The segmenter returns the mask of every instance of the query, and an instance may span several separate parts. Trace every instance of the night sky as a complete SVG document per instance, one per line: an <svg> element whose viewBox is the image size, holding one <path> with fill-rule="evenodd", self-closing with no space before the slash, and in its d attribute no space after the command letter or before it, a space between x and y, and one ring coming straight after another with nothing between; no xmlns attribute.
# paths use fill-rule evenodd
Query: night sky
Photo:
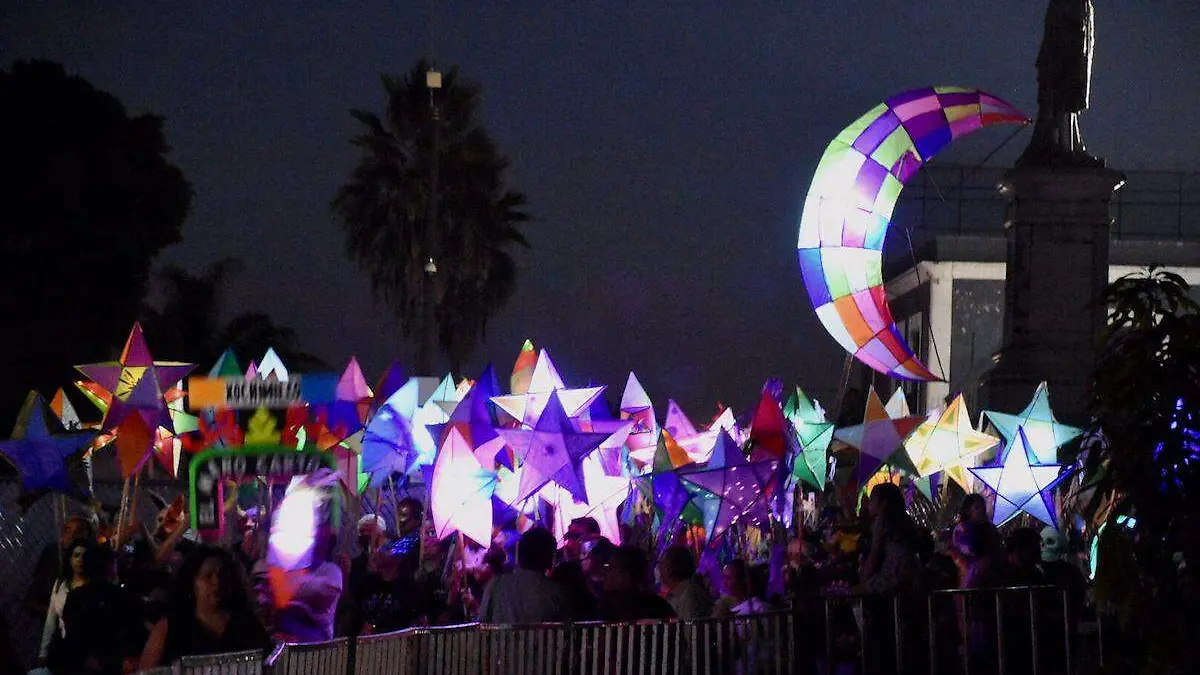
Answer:
<svg viewBox="0 0 1200 675"><path fill-rule="evenodd" d="M775 375L831 399L844 355L813 316L795 262L796 225L804 193L823 148L840 129L891 93L929 84L976 86L1006 98L1032 115L1036 110L1035 58L1045 5L1042 0L898 3L894 2L656 2L650 10L612 2L441 1L435 55L485 87L485 124L513 162L512 185L526 193L536 220L524 230L535 248L518 254L520 286L514 302L495 318L471 371L492 360L506 374L526 336L550 350L569 384L608 383L614 400L632 368L661 408L673 396L699 419L719 400L747 407L765 378ZM50 58L120 99L132 114L150 111L165 117L172 156L197 191L183 241L163 256L194 270L224 256L240 256L248 267L228 288L227 312L266 310L301 335L302 346L340 367L354 353L373 380L391 358L409 354L387 309L373 305L366 279L343 254L342 239L327 204L358 158L347 140L357 130L349 108L381 109L380 72L403 73L430 47L429 2L311 2L23 3L0 9L0 58ZM1092 109L1081 121L1090 148L1118 169L1195 169L1200 113L1196 41L1200 6L1195 0L1097 3L1097 44ZM975 164L1011 132L983 131L938 159ZM1026 131L992 161L1011 160L1029 138Z"/></svg>

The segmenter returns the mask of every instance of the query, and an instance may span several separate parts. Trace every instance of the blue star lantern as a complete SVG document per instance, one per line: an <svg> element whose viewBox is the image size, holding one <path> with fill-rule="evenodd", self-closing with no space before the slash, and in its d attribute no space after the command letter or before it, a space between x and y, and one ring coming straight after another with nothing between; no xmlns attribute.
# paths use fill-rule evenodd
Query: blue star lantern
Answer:
<svg viewBox="0 0 1200 675"><path fill-rule="evenodd" d="M1031 401L1020 414L1014 415L990 411L984 411L987 417L1003 437L1005 442L1005 448L1000 455L1002 463L1009 448L1015 447L1016 433L1018 428L1023 428L1037 464L1051 464L1057 461L1057 449L1082 434L1084 430L1059 423L1050 408L1047 383L1042 381L1037 388Z"/></svg>
<svg viewBox="0 0 1200 675"><path fill-rule="evenodd" d="M1057 530L1058 526L1054 505L1053 490L1070 472L1059 473L1063 464L1038 464L1024 429L1019 426L1016 431L1016 442L1000 465L971 468L971 472L997 494L993 511L993 523L998 526L1025 512Z"/></svg>
<svg viewBox="0 0 1200 675"><path fill-rule="evenodd" d="M21 477L22 501L32 503L42 491L54 491L83 499L90 498L91 494L84 458L91 442L96 437L96 432L66 433L39 393L30 392L17 419L11 440L0 442L0 452L16 469Z"/></svg>

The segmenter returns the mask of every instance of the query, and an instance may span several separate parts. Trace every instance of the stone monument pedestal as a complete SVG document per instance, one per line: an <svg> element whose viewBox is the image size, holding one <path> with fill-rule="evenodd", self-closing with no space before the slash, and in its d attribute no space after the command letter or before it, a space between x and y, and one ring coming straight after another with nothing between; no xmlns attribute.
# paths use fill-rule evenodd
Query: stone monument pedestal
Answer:
<svg viewBox="0 0 1200 675"><path fill-rule="evenodd" d="M1086 425L1089 381L1104 326L1105 310L1100 299L1109 279L1110 202L1114 192L1124 184L1124 174L1101 166L1020 166L1007 172L998 188L1010 201L1005 223L1007 250L1003 339L997 362L984 387L987 408L1016 414L1026 406L1039 382L1047 380L1056 417L1068 424Z"/></svg>

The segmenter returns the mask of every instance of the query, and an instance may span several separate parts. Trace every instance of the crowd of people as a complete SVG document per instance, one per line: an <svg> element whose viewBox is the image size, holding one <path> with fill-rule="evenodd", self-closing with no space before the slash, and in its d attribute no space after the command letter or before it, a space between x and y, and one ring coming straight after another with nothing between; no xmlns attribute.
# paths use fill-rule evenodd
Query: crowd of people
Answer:
<svg viewBox="0 0 1200 675"><path fill-rule="evenodd" d="M955 528L939 534L914 525L898 487L885 484L874 487L861 516L828 506L817 525L782 543L784 555L760 562L746 555L713 563L707 555L700 570L693 549L682 541L664 542L652 558L643 547L609 542L591 517L572 520L561 544L549 530L535 526L517 535L514 545L467 550L462 540L439 543L422 537L422 502L406 498L395 508L392 527L379 515L365 515L357 522L357 542L339 544L328 527L319 532L310 565L292 578L277 577L269 565L264 529L253 511L241 514L243 537L221 548L189 539L180 502L163 509L156 531L147 529L116 546L84 516L67 519L58 542L42 553L25 607L44 621L36 666L55 675L128 673L168 664L183 656L270 648L276 641L315 642L339 636L390 632L414 626L476 621L501 624L752 616L776 609L792 609L799 618L798 640L813 640L813 655L833 644L829 659L856 659L862 616L854 617L852 602L830 615L826 599L844 597L884 598L917 591L1051 585L1067 589L1074 621L1087 589L1083 574L1066 557L1066 540L1055 531L1015 528L1004 538L990 522L982 496L966 495ZM973 660L994 659L995 643L988 646L997 611L973 611L960 600L942 619L947 630L976 637ZM874 612L865 599L859 609L882 623L903 618L894 610Z"/></svg>

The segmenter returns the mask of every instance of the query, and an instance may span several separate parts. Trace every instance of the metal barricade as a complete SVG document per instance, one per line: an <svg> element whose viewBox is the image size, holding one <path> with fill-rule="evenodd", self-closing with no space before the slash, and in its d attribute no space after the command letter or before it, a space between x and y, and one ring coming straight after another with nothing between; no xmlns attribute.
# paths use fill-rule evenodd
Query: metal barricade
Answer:
<svg viewBox="0 0 1200 675"><path fill-rule="evenodd" d="M240 652L212 655L182 657L172 669L179 675L261 675L263 668L263 653L259 649Z"/></svg>
<svg viewBox="0 0 1200 675"><path fill-rule="evenodd" d="M272 675L346 675L349 667L349 638L339 638L328 642L316 643L287 643L279 645L267 660L267 664L270 668Z"/></svg>
<svg viewBox="0 0 1200 675"><path fill-rule="evenodd" d="M380 673L395 673L400 674L415 673L419 664L415 636L408 630L382 634L359 636L355 642L353 675L374 675Z"/></svg>
<svg viewBox="0 0 1200 675"><path fill-rule="evenodd" d="M1079 609L1066 590L1053 587L1012 587L975 590L951 590L909 595L841 595L798 599L790 610L714 619L519 625L465 625L418 628L327 643L280 645L268 660L271 675L634 675L773 675L853 672L868 675L1066 675L1093 672L1098 665L1098 638L1085 645L1079 638ZM233 654L178 663L174 675L258 675L262 663Z"/></svg>
<svg viewBox="0 0 1200 675"><path fill-rule="evenodd" d="M440 668L449 668L448 672L489 675L556 675L575 672L574 665L581 662L575 651L577 624L535 624L531 625L477 625L459 635L460 641L479 650L479 658L462 665L463 671L452 670L457 661L431 669L430 673L445 672Z"/></svg>
<svg viewBox="0 0 1200 675"><path fill-rule="evenodd" d="M796 654L795 672L821 672L829 674L850 670L865 673L996 675L1065 675L1079 671L1076 637L1078 616L1065 589L1047 586L1024 586L1004 588L936 591L932 593L894 596L872 595L821 597L822 618L818 627L811 619L811 608L797 609L796 618L802 634L819 627L823 650L814 657L802 648Z"/></svg>

